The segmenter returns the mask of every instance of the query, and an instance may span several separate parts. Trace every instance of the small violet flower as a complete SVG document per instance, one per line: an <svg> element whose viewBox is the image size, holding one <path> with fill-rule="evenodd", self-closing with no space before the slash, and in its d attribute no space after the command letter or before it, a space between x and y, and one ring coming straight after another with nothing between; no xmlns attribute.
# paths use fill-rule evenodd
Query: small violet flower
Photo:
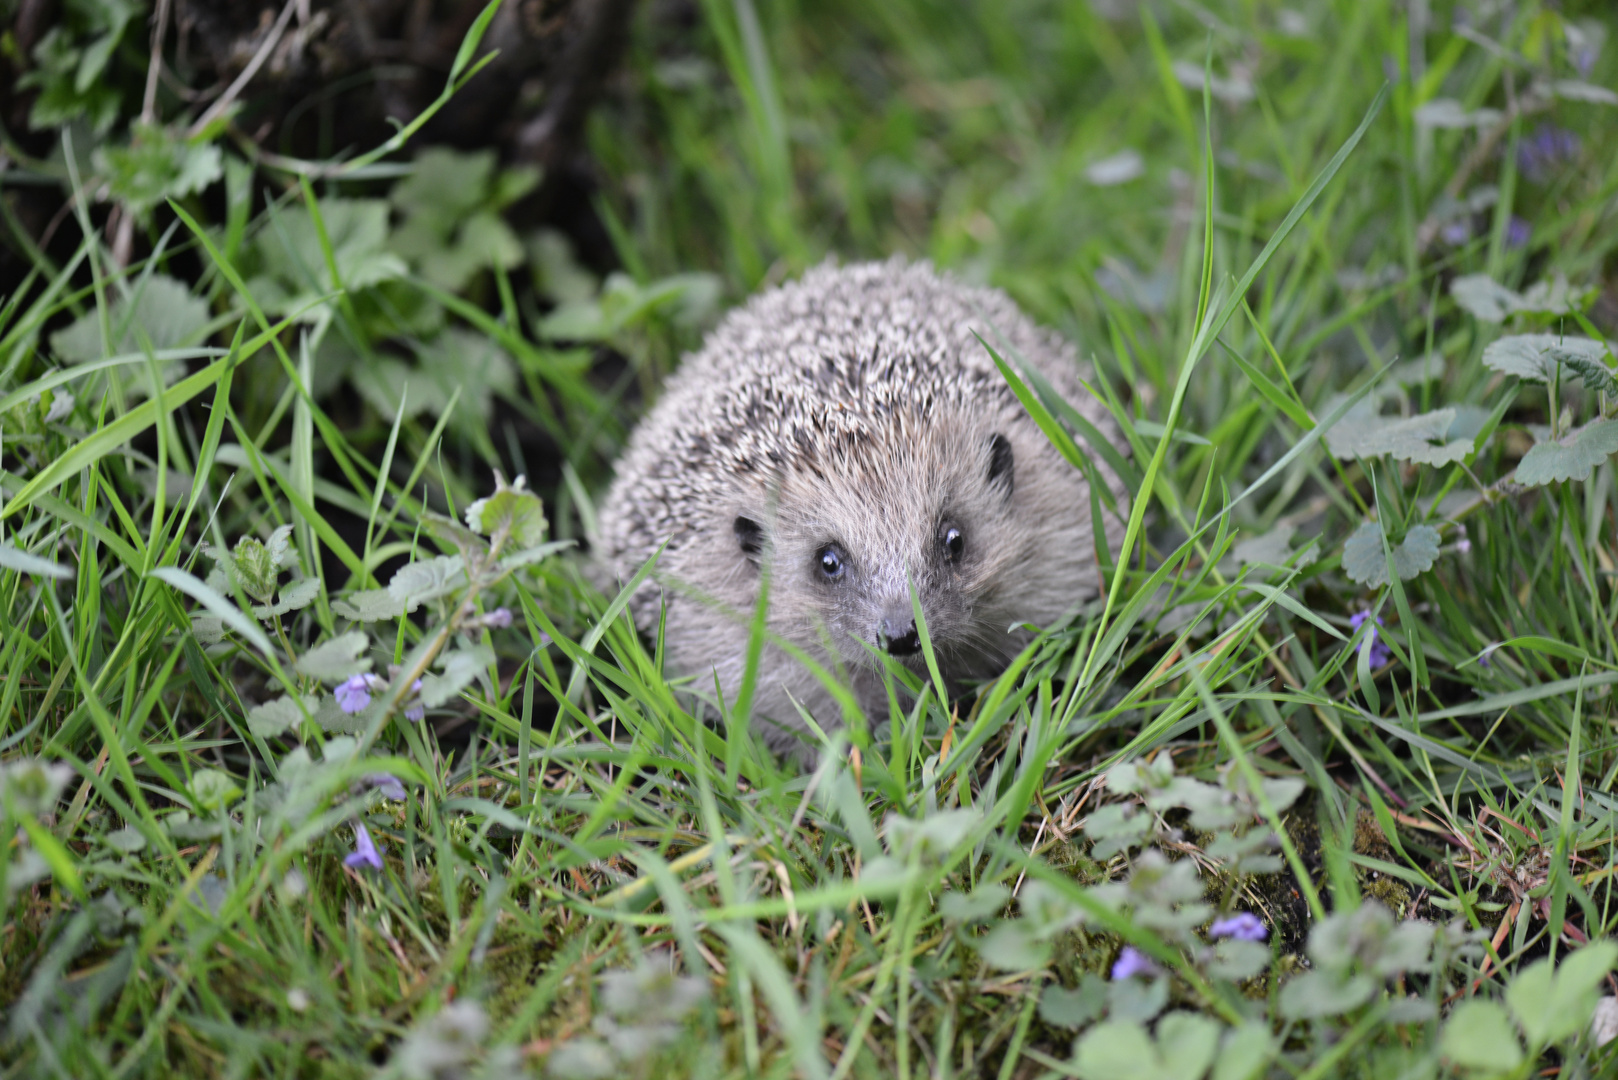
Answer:
<svg viewBox="0 0 1618 1080"><path fill-rule="evenodd" d="M379 871L383 869L383 860L368 831L363 823L355 822L355 840L356 850L344 858L344 865L356 869L368 867Z"/></svg>
<svg viewBox="0 0 1618 1080"><path fill-rule="evenodd" d="M1445 243L1452 247L1459 247L1465 245L1471 238L1472 232L1470 223L1463 219L1448 222L1441 227L1440 234Z"/></svg>
<svg viewBox="0 0 1618 1080"><path fill-rule="evenodd" d="M1258 917L1248 912L1239 912L1226 918L1214 921L1209 928L1209 935L1213 938L1232 938L1243 941L1261 942L1267 939L1267 928Z"/></svg>
<svg viewBox="0 0 1618 1080"><path fill-rule="evenodd" d="M353 714L364 710L371 703L371 688L366 675L355 675L338 685L334 692L338 706L344 713Z"/></svg>
<svg viewBox="0 0 1618 1080"><path fill-rule="evenodd" d="M425 706L417 696L403 711L404 718L412 723L423 721L425 714ZM412 684L411 691L412 695L419 695L422 689L422 681L418 679Z"/></svg>
<svg viewBox="0 0 1618 1080"><path fill-rule="evenodd" d="M1527 245L1532 235L1532 229L1528 222L1518 216L1513 216L1509 219L1505 235L1506 246L1510 248L1521 248Z"/></svg>
<svg viewBox="0 0 1618 1080"><path fill-rule="evenodd" d="M393 801L402 801L406 799L407 793L401 781L391 774L383 772L367 774L361 778L361 782L365 787L377 789L387 799Z"/></svg>
<svg viewBox="0 0 1618 1080"><path fill-rule="evenodd" d="M1500 647L1500 643L1496 642L1492 642L1483 649L1478 657L1478 663L1485 668L1492 667L1492 654Z"/></svg>
<svg viewBox="0 0 1618 1080"><path fill-rule="evenodd" d="M1376 618L1376 624L1368 633L1369 650L1369 663L1372 668L1379 668L1393 658L1391 650L1380 641L1376 626L1384 625L1382 619ZM1351 628L1357 632L1371 614L1368 608L1354 614L1350 620Z"/></svg>
<svg viewBox="0 0 1618 1080"><path fill-rule="evenodd" d="M1155 966L1147 956L1131 946L1125 946L1121 951L1111 971L1112 981L1119 981L1138 976L1150 976L1156 974L1157 970Z"/></svg>
<svg viewBox="0 0 1618 1080"><path fill-rule="evenodd" d="M513 617L510 609L502 606L486 614L483 618L484 625L492 629L506 629L512 625Z"/></svg>
<svg viewBox="0 0 1618 1080"><path fill-rule="evenodd" d="M1583 143L1574 132L1548 123L1541 123L1532 134L1518 144L1517 157L1518 170L1526 178L1535 183L1542 183L1552 178L1560 166L1573 160L1579 155Z"/></svg>

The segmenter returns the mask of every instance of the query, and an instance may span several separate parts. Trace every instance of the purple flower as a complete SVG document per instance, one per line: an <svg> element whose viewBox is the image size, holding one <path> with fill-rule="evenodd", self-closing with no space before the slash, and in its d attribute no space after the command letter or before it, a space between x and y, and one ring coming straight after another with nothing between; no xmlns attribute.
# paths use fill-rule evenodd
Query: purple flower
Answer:
<svg viewBox="0 0 1618 1080"><path fill-rule="evenodd" d="M400 780L391 774L383 772L367 774L362 778L361 783L366 787L373 788L381 792L385 799L395 801L403 801L407 796L406 791Z"/></svg>
<svg viewBox="0 0 1618 1080"><path fill-rule="evenodd" d="M355 842L356 850L344 858L344 865L353 868L369 867L379 871L383 869L383 860L364 824L356 821L355 826Z"/></svg>
<svg viewBox="0 0 1618 1080"><path fill-rule="evenodd" d="M418 697L412 699L410 703L403 711L404 718L411 722L419 722L423 720L425 715L425 707ZM422 680L416 679L411 687L411 695L419 695L422 689Z"/></svg>
<svg viewBox="0 0 1618 1080"><path fill-rule="evenodd" d="M1248 912L1239 912L1231 916L1213 922L1209 929L1209 936L1216 939L1228 937L1251 942L1261 942L1267 939L1267 929L1258 917Z"/></svg>
<svg viewBox="0 0 1618 1080"><path fill-rule="evenodd" d="M1479 664L1484 667L1492 667L1492 654L1500 647L1500 643L1494 642L1486 646L1480 653L1478 657Z"/></svg>
<svg viewBox="0 0 1618 1080"><path fill-rule="evenodd" d="M1156 967L1147 956L1131 946L1125 946L1121 951L1111 971L1111 977L1114 982L1137 976L1151 976L1157 973Z"/></svg>
<svg viewBox="0 0 1618 1080"><path fill-rule="evenodd" d="M1541 123L1529 137L1518 144L1517 157L1518 170L1526 178L1535 183L1542 183L1552 178L1559 167L1577 157L1583 145L1578 136L1569 130L1547 123Z"/></svg>
<svg viewBox="0 0 1618 1080"><path fill-rule="evenodd" d="M371 689L366 675L355 675L346 680L335 688L334 694L339 707L344 713L353 714L365 709L371 703Z"/></svg>
<svg viewBox="0 0 1618 1080"><path fill-rule="evenodd" d="M1456 551L1461 554L1466 554L1470 553L1472 547L1471 542L1468 538L1463 537L1456 541Z"/></svg>
<svg viewBox="0 0 1618 1080"><path fill-rule="evenodd" d="M1532 231L1531 226L1523 219L1514 215L1509 220L1506 231L1505 238L1506 245L1511 248L1521 248L1527 245L1531 239Z"/></svg>
<svg viewBox="0 0 1618 1080"><path fill-rule="evenodd" d="M1381 619L1377 618L1368 635L1369 651L1369 663L1372 668L1378 668L1387 663L1392 657L1391 649L1381 642L1376 627L1384 625ZM1354 614L1350 620L1352 630L1358 631L1371 614L1368 608Z"/></svg>
<svg viewBox="0 0 1618 1080"><path fill-rule="evenodd" d="M1464 219L1459 219L1443 225L1439 233L1445 243L1453 247L1458 247L1467 243L1471 238L1471 227L1469 222Z"/></svg>
<svg viewBox="0 0 1618 1080"><path fill-rule="evenodd" d="M493 629L506 629L512 625L513 617L510 609L502 606L484 616L483 621L486 626Z"/></svg>

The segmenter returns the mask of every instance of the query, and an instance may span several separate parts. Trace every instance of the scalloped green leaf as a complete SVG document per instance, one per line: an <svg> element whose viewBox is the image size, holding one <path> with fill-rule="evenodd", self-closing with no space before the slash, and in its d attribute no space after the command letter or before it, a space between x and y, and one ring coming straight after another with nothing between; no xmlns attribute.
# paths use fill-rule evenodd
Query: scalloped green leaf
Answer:
<svg viewBox="0 0 1618 1080"><path fill-rule="evenodd" d="M1562 440L1542 442L1535 445L1524 455L1516 471L1515 482L1525 486L1539 486L1553 482L1586 481L1594 469L1618 449L1618 419L1595 421Z"/></svg>
<svg viewBox="0 0 1618 1080"><path fill-rule="evenodd" d="M443 675L426 675L422 681L421 701L428 707L435 708L447 702L462 690L482 671L495 661L495 656L491 648L482 644L449 653L440 660L443 671Z"/></svg>
<svg viewBox="0 0 1618 1080"><path fill-rule="evenodd" d="M438 598L465 586L467 582L463 561L460 556L438 556L408 564L394 574L386 590L396 604L403 605L406 611L414 611L421 602Z"/></svg>
<svg viewBox="0 0 1618 1080"><path fill-rule="evenodd" d="M332 610L341 617L358 622L370 622L399 617L407 612L407 603L392 595L387 588L357 591L346 598L332 601ZM408 610L414 610L415 605L411 604Z"/></svg>
<svg viewBox="0 0 1618 1080"><path fill-rule="evenodd" d="M252 609L254 616L262 620L301 609L309 605L319 595L320 581L316 578L302 578L288 583L279 589L279 597L275 603L267 605L255 605Z"/></svg>
<svg viewBox="0 0 1618 1080"><path fill-rule="evenodd" d="M304 712L300 707L297 700L290 696L283 695L261 704L249 711L246 718L249 732L263 738L277 737L303 720ZM303 695L302 700L311 717L316 712L319 702L313 696Z"/></svg>
<svg viewBox="0 0 1618 1080"><path fill-rule="evenodd" d="M1364 522L1345 544L1342 561L1344 571L1355 583L1374 588L1388 583L1387 570L1382 548L1383 531L1379 522ZM1410 528L1403 541L1393 549L1395 568L1401 580L1408 580L1431 568L1438 555L1440 535L1436 528L1428 525L1417 525Z"/></svg>
<svg viewBox="0 0 1618 1080"><path fill-rule="evenodd" d="M156 351L191 344L209 320L209 305L205 299L193 295L188 284L166 275L154 274L143 282L137 280L130 289L132 297L117 297L108 306L107 317L114 340L104 350L99 313L91 311L50 337L51 349L59 359L68 364L86 363L110 356L143 353L147 342ZM167 361L166 365L184 370L182 361Z"/></svg>
<svg viewBox="0 0 1618 1080"><path fill-rule="evenodd" d="M1339 458L1362 458L1388 454L1398 460L1437 466L1463 460L1475 449L1475 438L1487 413L1470 406L1445 408L1407 418L1383 417L1365 413L1350 414L1325 435L1330 451Z"/></svg>
<svg viewBox="0 0 1618 1080"><path fill-rule="evenodd" d="M470 504L466 512L466 522L474 531L491 537L504 530L509 537L509 542L520 548L535 548L543 542L548 525L540 498L525 489L525 478L520 476L509 486L499 482L495 494Z"/></svg>
<svg viewBox="0 0 1618 1080"><path fill-rule="evenodd" d="M370 645L369 635L362 631L353 631L324 642L304 654L297 660L296 669L300 674L330 682L338 682L369 670L373 664L371 658L363 655Z"/></svg>
<svg viewBox="0 0 1618 1080"><path fill-rule="evenodd" d="M1515 1069L1523 1061L1523 1051L1519 1043L1511 1017L1504 1006L1492 1000L1472 999L1458 1004L1445 1023L1440 1040L1440 1051L1453 1064L1486 1072L1490 1075L1500 1075Z"/></svg>
<svg viewBox="0 0 1618 1080"><path fill-rule="evenodd" d="M1517 292L1497 282L1487 274L1473 274L1456 278L1450 287L1451 297L1459 307L1481 320L1493 323L1500 323L1509 315L1519 310L1523 299Z"/></svg>
<svg viewBox="0 0 1618 1080"><path fill-rule="evenodd" d="M1558 364L1580 357L1602 364L1608 352L1605 343L1587 338L1548 334L1528 334L1504 337L1486 346L1482 361L1490 369L1528 381L1549 382L1555 377Z"/></svg>

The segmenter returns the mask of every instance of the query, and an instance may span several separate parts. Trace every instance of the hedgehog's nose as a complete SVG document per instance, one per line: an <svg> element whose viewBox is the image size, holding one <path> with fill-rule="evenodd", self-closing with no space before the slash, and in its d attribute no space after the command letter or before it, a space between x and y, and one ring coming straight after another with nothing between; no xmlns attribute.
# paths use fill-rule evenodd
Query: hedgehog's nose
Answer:
<svg viewBox="0 0 1618 1080"><path fill-rule="evenodd" d="M920 639L913 616L907 612L902 615L884 617L882 621L882 636L886 650L893 656L912 656L921 650Z"/></svg>

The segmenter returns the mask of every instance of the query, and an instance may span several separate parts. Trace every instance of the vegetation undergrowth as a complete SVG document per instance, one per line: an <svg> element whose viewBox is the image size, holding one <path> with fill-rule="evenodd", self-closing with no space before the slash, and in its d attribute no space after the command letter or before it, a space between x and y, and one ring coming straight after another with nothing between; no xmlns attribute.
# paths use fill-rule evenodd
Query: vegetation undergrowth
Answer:
<svg viewBox="0 0 1618 1080"><path fill-rule="evenodd" d="M314 162L258 152L231 111L176 94L130 31L137 7L79 4L34 54L44 155L7 138L4 185L56 185L79 240L65 261L6 207L6 243L29 261L0 308L0 1064L6 1076L666 1076L1218 1078L1601 1076L1618 1067L1613 888L1618 842L1618 484L1618 283L1618 73L1607 6L1490 0L1015 4L741 1L639 11L626 64L588 133L615 270L589 266L562 232L519 232L510 212L541 176L486 154L411 143L425 116L376 149ZM1103 597L1035 638L1003 675L952 701L914 678L886 717L849 716L807 772L770 756L742 713L662 674L660 641L638 634L624 606L638 580L602 588L587 563L593 504L632 419L722 306L823 259L899 253L999 286L1078 343L1130 446L1106 458L1134 494ZM1082 420L1010 356L996 356L1009 382L1075 468L1092 468ZM471 26L440 101L478 76L496 1ZM151 70L141 108L112 89Z"/></svg>

